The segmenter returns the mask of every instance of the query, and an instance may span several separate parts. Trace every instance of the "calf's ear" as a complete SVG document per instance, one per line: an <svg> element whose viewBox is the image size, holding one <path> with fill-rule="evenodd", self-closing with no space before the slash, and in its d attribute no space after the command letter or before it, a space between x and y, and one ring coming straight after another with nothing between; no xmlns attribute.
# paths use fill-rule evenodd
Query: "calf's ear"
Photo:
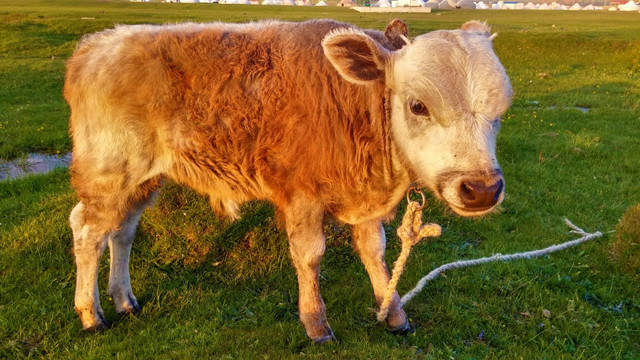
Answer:
<svg viewBox="0 0 640 360"><path fill-rule="evenodd" d="M366 84L373 81L384 81L386 65L390 56L390 52L382 47L375 41L364 33L358 30L352 29L339 29L331 32L324 38L322 44L325 55L342 77L351 82L357 84Z"/></svg>
<svg viewBox="0 0 640 360"><path fill-rule="evenodd" d="M472 33L489 36L490 34L491 29L485 22L481 22L476 20L472 20L467 22L462 25L461 29L467 32Z"/></svg>
<svg viewBox="0 0 640 360"><path fill-rule="evenodd" d="M396 49L400 49L409 43L408 34L408 27L406 23L399 19L394 19L386 27L384 35L395 48Z"/></svg>

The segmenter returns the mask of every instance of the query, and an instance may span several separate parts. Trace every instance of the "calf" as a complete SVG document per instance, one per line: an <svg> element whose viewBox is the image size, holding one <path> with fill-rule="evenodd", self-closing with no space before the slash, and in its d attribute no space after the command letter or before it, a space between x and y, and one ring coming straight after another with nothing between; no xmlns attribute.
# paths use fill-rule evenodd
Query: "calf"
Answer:
<svg viewBox="0 0 640 360"><path fill-rule="evenodd" d="M166 177L208 195L214 212L236 218L240 203L253 199L268 199L284 216L291 254L298 276L300 318L310 339L319 343L335 339L327 321L318 283L318 272L326 241L321 228L326 214L352 226L353 243L371 279L376 299L380 302L390 277L384 264L385 236L380 220L394 216L396 206L412 181L426 187L462 216L478 216L490 211L503 200L504 182L495 154L495 142L502 115L509 106L512 90L504 70L493 51L490 30L484 23L467 22L458 30L431 32L409 40L405 23L394 19L383 33L329 20L313 20L300 23L269 21L245 24L187 24L156 26L122 26L84 37L68 63L64 92L71 109L70 130L73 141L72 184L80 199L70 216L77 270L75 308L86 331L107 327L100 305L97 283L98 261L108 244L111 263L108 290L118 312L136 312L141 308L131 290L128 264L133 235L143 209L151 204ZM392 331L406 331L409 326L396 293L386 322Z"/></svg>

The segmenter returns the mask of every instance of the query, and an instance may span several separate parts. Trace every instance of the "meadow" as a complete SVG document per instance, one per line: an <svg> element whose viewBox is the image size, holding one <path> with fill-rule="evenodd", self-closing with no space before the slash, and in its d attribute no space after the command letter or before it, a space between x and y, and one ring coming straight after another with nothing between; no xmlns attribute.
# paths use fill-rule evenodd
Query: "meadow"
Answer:
<svg viewBox="0 0 640 360"><path fill-rule="evenodd" d="M470 19L487 20L498 35L493 44L510 78L516 95L498 137L498 157L506 179L506 197L498 212L479 219L459 218L430 196L424 219L443 225L443 236L416 245L398 289L401 294L412 288L417 280L437 266L451 261L537 249L574 238L561 220L566 216L585 230L606 232L602 239L541 258L450 271L427 285L405 308L416 329L414 333L402 336L390 334L375 318L375 301L368 277L350 243L349 228L337 223L326 224L327 250L322 264L321 285L329 321L339 341L322 347L310 344L298 319L296 276L288 255L286 238L269 203L253 202L242 206L243 218L235 222L214 218L204 197L174 183L165 185L155 207L144 213L132 248L132 287L143 309L137 316L118 317L107 295L108 255L101 264L99 282L103 309L113 327L99 334L84 333L73 309L75 274L68 214L78 199L70 188L67 170L0 183L0 358L251 358L476 359L480 358L535 359L640 359L640 97L640 14L598 12L436 11L430 14L400 14L414 35L441 28L453 29ZM83 35L120 24L222 21L235 22L272 18L297 21L312 18L331 18L382 30L395 14L364 14L336 7L314 8L195 4L132 3L124 1L1 0L0 5L0 160L16 159L29 153L64 154L71 150L67 129L69 110L62 97L65 62ZM400 248L395 232L398 219L385 226L388 241L387 264L392 264Z"/></svg>

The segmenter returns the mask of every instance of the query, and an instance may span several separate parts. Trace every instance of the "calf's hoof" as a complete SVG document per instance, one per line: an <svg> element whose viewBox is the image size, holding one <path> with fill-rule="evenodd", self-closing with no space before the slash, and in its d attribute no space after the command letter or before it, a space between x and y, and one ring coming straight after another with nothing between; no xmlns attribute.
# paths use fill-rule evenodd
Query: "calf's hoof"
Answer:
<svg viewBox="0 0 640 360"><path fill-rule="evenodd" d="M111 295L116 309L117 314L122 315L134 315L140 312L141 308L136 299L134 295L130 293L119 294L115 294Z"/></svg>
<svg viewBox="0 0 640 360"><path fill-rule="evenodd" d="M77 312L81 319L84 331L89 332L98 332L103 331L109 328L110 326L103 314L101 310L93 311L95 310L80 310L76 308L76 312Z"/></svg>
<svg viewBox="0 0 640 360"><path fill-rule="evenodd" d="M313 344L318 345L326 344L329 343L333 342L337 342L337 340L332 331L330 330L329 329L330 333L329 334L318 338L312 339Z"/></svg>
<svg viewBox="0 0 640 360"><path fill-rule="evenodd" d="M389 311L386 320L387 328L394 334L398 334L403 335L410 332L413 332L413 329L404 311L399 307L393 307L389 309Z"/></svg>
<svg viewBox="0 0 640 360"><path fill-rule="evenodd" d="M406 320L405 324L401 325L403 326L393 328L389 328L390 332L395 335L404 335L412 333L414 333L415 329L414 328L409 320Z"/></svg>
<svg viewBox="0 0 640 360"><path fill-rule="evenodd" d="M136 315L142 311L141 307L134 298L132 301L130 301L128 305L124 306L122 306L120 311L117 312L118 315L125 316L132 315Z"/></svg>

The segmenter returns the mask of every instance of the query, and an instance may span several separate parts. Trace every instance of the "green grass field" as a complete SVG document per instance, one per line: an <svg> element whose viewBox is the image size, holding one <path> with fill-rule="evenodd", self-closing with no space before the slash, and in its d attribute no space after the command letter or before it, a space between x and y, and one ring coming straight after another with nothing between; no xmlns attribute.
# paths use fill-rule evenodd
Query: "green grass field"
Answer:
<svg viewBox="0 0 640 360"><path fill-rule="evenodd" d="M107 296L108 258L104 257L100 272L101 305L114 327L100 334L85 334L72 307L75 275L68 215L77 199L70 188L66 169L0 184L0 358L42 357L55 358L295 358L433 359L454 358L554 359L559 358L640 359L640 153L640 14L601 12L452 11L427 14L401 14L413 35L441 28L456 28L470 19L486 20L498 34L494 47L512 81L516 96L512 107L504 117L498 141L498 156L506 178L507 194L500 212L481 219L460 219L432 198L424 216L446 229L441 237L415 246L399 288L401 295L433 268L450 261L535 249L572 239L561 219L565 216L588 231L617 231L589 244L537 259L455 270L434 281L405 308L417 329L412 335L394 336L375 320L375 300L366 272L351 248L348 228L335 223L325 226L328 247L322 264L321 283L329 320L340 342L319 347L310 344L297 317L297 286L283 231L278 229L272 207L266 203L245 203L241 220L231 223L212 216L206 198L172 183L165 187L156 206L143 215L132 251L132 287L143 309L136 317L119 318ZM294 20L328 17L382 30L394 14L363 14L335 7L320 8L141 3L102 1L1 0L0 5L0 159L13 159L35 151L51 154L70 152L67 124L69 111L62 97L64 64L82 35L123 23L170 23L184 21L243 21L271 18ZM389 265L400 250L395 233L396 221L387 226Z"/></svg>

